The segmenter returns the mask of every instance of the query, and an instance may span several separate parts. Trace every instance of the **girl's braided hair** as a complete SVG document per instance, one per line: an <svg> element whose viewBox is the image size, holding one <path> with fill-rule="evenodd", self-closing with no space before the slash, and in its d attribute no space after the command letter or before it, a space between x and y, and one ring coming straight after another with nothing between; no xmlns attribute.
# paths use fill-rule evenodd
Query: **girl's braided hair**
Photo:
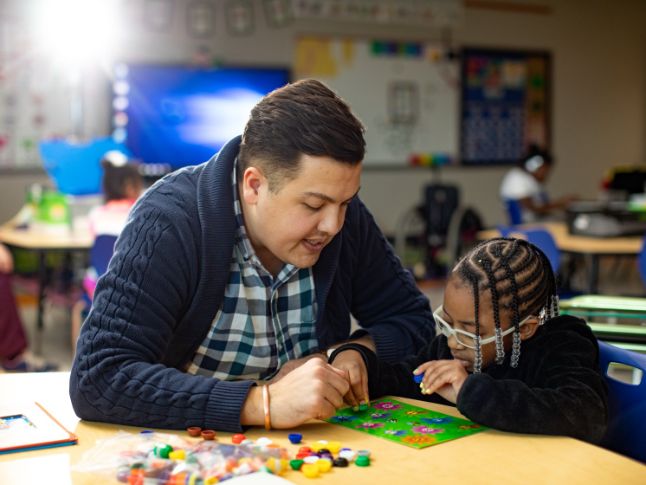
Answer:
<svg viewBox="0 0 646 485"><path fill-rule="evenodd" d="M458 262L453 271L453 275L472 288L474 299L476 334L476 354L474 372L481 372L482 360L480 341L479 307L484 294L488 290L490 294L495 326L496 363L501 364L505 358L500 317L500 308L512 311L512 323L514 327L511 366L517 367L520 356L520 339L519 322L528 315L538 315L541 324L546 320L559 315L556 281L549 260L539 248L523 239L503 238L495 238L483 242L473 249Z"/></svg>

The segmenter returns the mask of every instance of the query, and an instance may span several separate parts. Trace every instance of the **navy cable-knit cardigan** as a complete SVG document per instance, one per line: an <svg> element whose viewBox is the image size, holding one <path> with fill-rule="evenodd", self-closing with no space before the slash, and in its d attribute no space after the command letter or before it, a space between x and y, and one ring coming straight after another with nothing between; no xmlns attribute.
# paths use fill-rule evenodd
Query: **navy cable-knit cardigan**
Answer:
<svg viewBox="0 0 646 485"><path fill-rule="evenodd" d="M240 141L239 137L227 143L218 155L201 165L180 170L162 179L144 194L133 209L127 225L119 239L107 272L98 282L92 309L81 331L70 379L70 395L75 412L83 419L146 427L182 429L191 426L231 431L240 431L240 412L253 381L224 381L183 372L206 335L219 308L227 282L235 228L231 174ZM324 250L314 268L318 313L316 328L320 346L324 349L350 337L351 313L363 328L351 336L370 334L382 359L396 361L414 352L434 336L429 301L420 293L409 273L404 270L366 208L358 198L349 204L343 228Z"/></svg>

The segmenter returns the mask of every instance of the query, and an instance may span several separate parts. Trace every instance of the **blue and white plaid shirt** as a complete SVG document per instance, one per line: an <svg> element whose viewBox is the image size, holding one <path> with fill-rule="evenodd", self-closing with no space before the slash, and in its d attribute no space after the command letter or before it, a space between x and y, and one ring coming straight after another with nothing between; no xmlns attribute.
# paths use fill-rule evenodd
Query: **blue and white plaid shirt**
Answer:
<svg viewBox="0 0 646 485"><path fill-rule="evenodd" d="M311 268L300 269L287 263L275 278L266 270L257 256L246 233L237 184L236 169L235 165L232 178L237 227L228 283L226 287L222 304L215 317L209 332L197 351L187 370L190 373L214 377L225 380L249 379L254 380L268 378L278 370L285 362L311 354L319 348L315 327L317 313L313 273Z"/></svg>

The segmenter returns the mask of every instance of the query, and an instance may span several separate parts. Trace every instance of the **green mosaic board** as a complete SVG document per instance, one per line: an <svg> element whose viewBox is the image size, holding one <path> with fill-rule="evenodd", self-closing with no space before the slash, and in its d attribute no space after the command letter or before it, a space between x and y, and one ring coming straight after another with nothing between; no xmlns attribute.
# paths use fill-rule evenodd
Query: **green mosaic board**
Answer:
<svg viewBox="0 0 646 485"><path fill-rule="evenodd" d="M458 418L392 399L380 399L372 402L367 410L354 411L349 407L338 410L336 415L325 421L383 438L408 446L419 449L474 434L489 429L464 419Z"/></svg>

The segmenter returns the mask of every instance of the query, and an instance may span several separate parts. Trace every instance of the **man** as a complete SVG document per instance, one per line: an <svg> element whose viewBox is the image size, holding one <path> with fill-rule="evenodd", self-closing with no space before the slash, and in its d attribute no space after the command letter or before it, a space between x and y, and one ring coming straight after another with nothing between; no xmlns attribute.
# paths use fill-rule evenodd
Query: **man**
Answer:
<svg viewBox="0 0 646 485"><path fill-rule="evenodd" d="M327 364L324 352L349 339L373 348L382 359L393 361L413 352L434 335L429 303L400 264L358 196L365 145L362 126L344 102L318 81L310 80L290 84L267 95L253 110L242 137L232 140L211 161L173 173L156 184L139 200L118 242L107 274L98 281L93 308L81 331L70 381L70 393L76 413L86 419L142 426L183 429L191 425L237 432L246 424L289 428L313 418L329 418L345 401L354 405L368 398L366 368L360 358L333 367ZM361 329L350 335L350 313L357 319Z"/></svg>

